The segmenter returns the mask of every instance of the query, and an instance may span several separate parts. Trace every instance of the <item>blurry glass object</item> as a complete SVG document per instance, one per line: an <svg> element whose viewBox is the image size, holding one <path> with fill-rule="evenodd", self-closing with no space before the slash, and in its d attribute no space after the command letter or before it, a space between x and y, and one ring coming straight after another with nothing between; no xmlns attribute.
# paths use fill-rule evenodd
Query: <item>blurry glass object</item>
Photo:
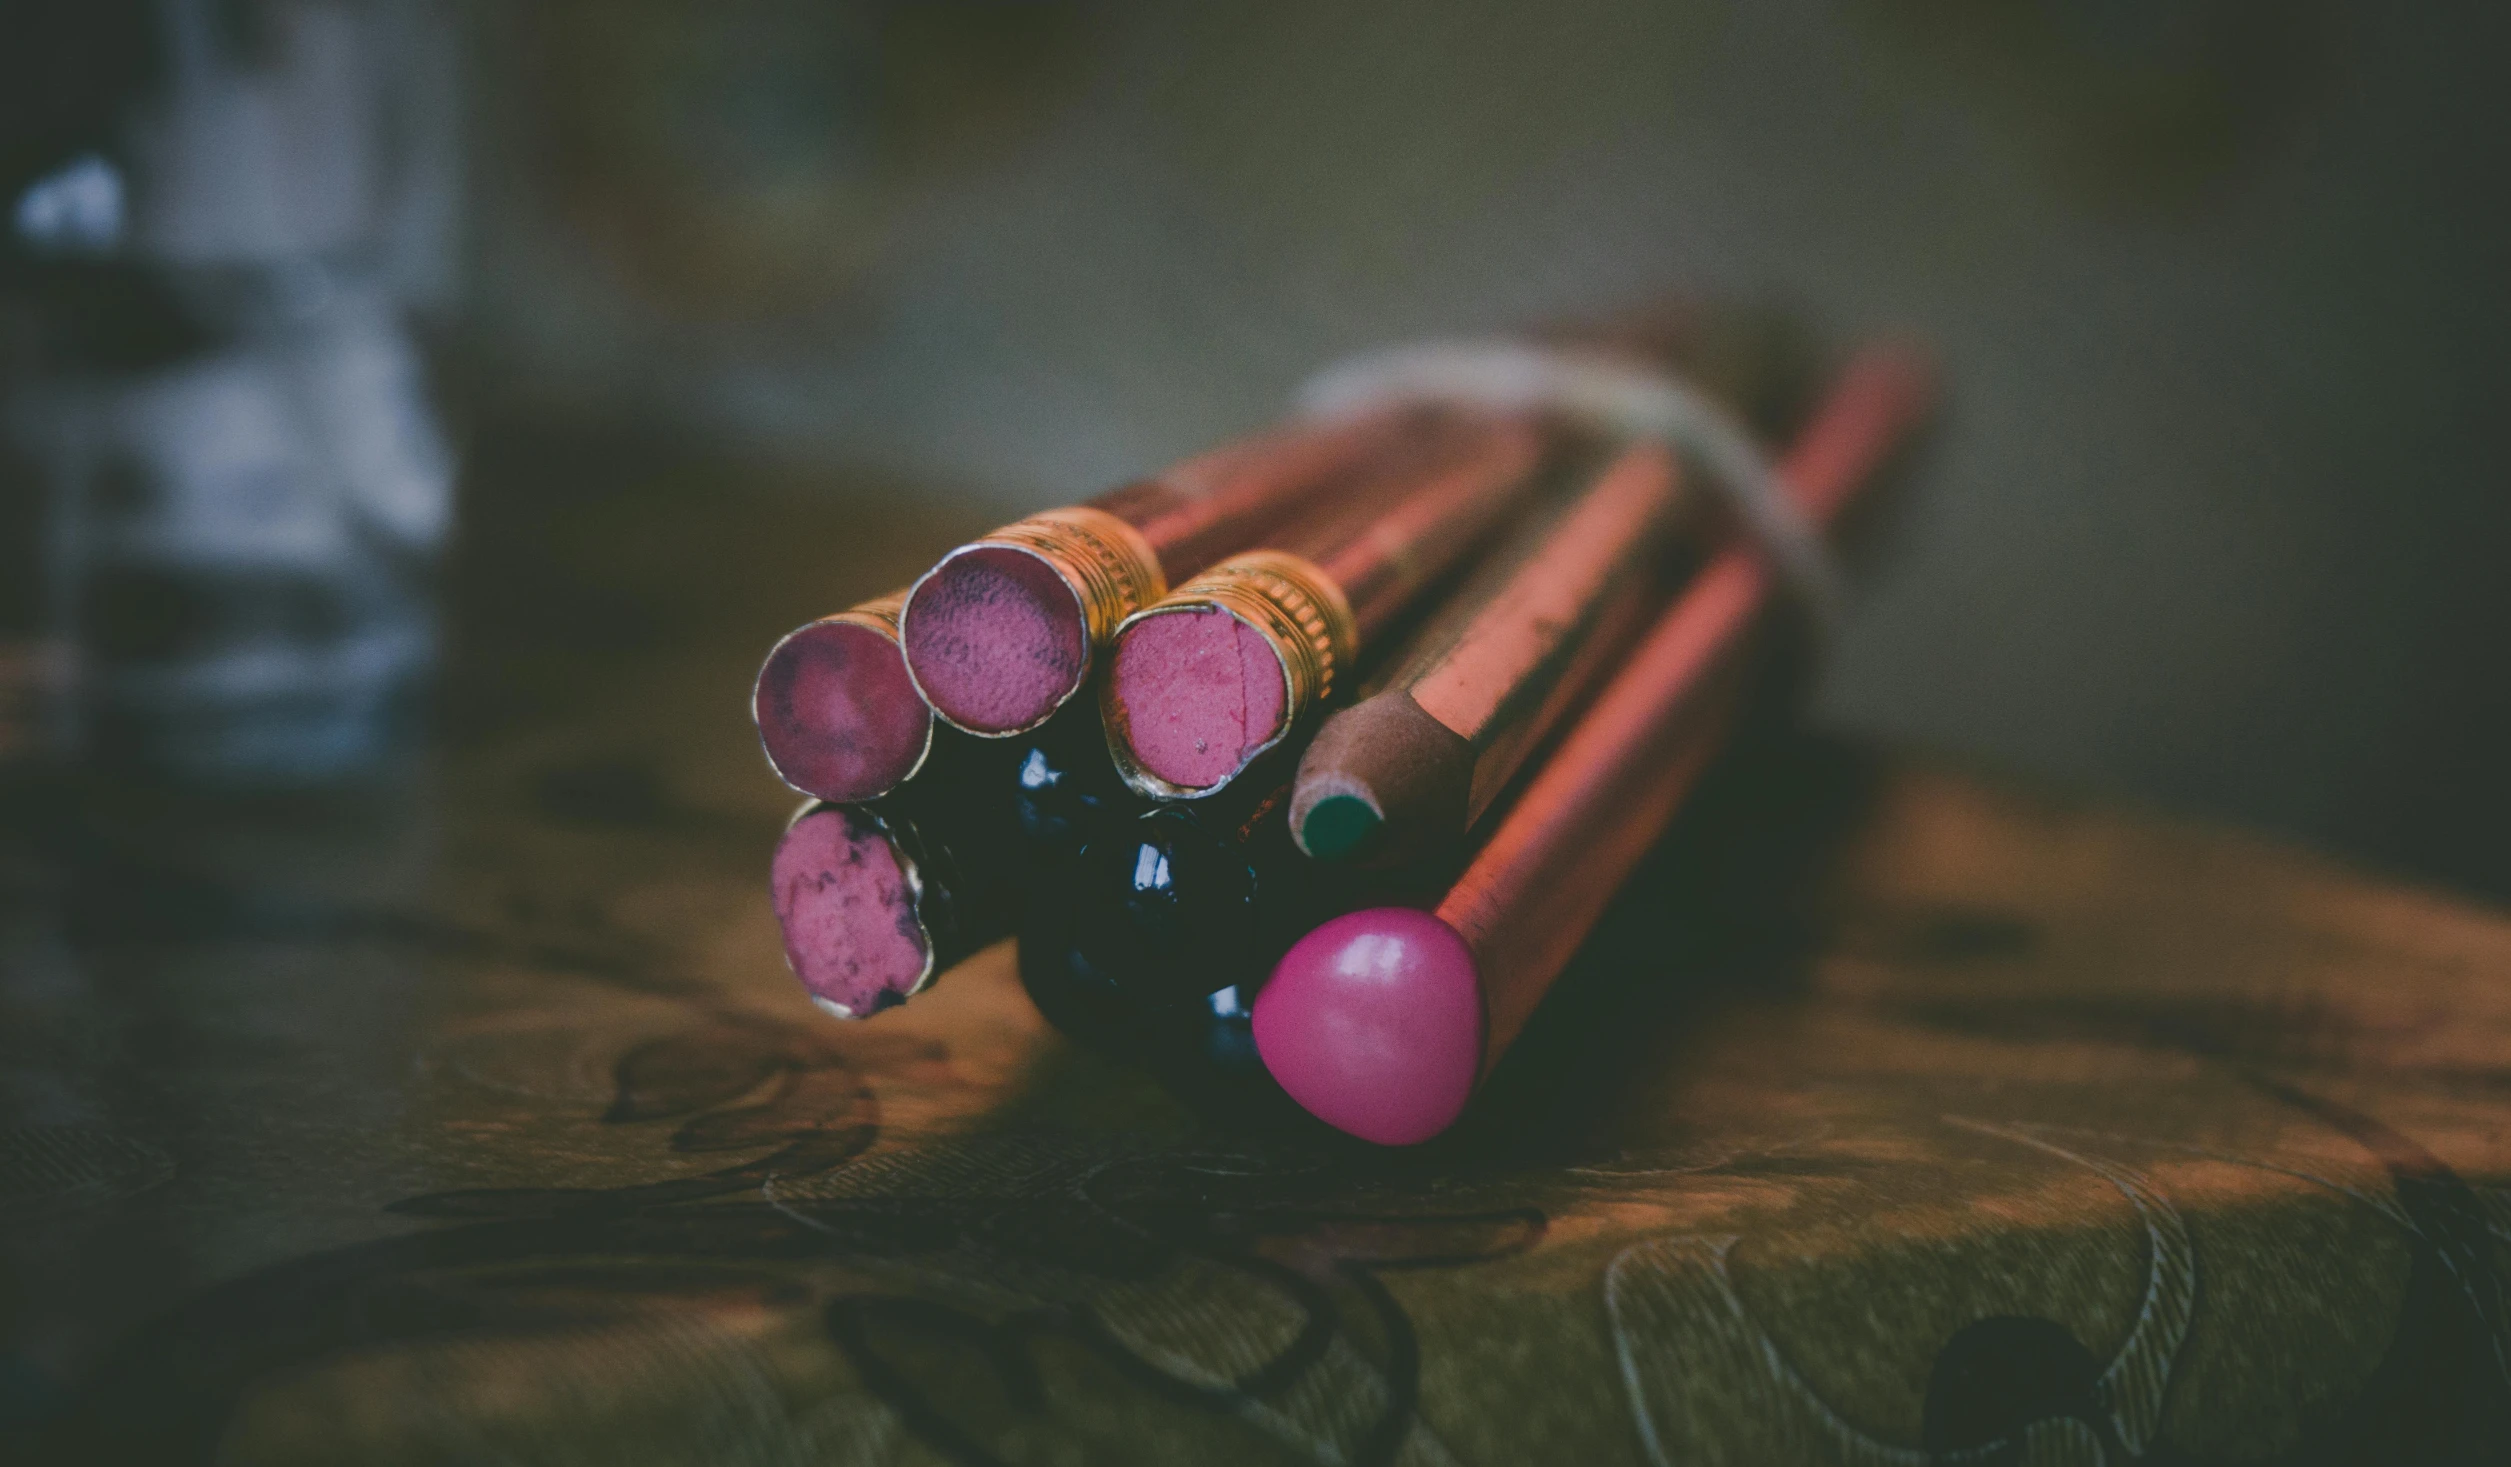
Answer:
<svg viewBox="0 0 2511 1467"><path fill-rule="evenodd" d="M403 742L437 642L432 573L451 526L453 465L407 316L448 298L456 189L452 47L444 16L426 3L168 0L35 23L17 65L80 63L124 84L118 104L77 118L10 118L57 156L21 149L10 186L7 290L17 319L0 424L42 545L37 640L21 662L59 673L49 724L57 747L201 783L269 785L328 781L374 768Z"/></svg>
<svg viewBox="0 0 2511 1467"><path fill-rule="evenodd" d="M96 154L86 154L27 188L19 198L13 222L17 235L27 249L42 254L103 252L119 244L123 233L125 184L120 169Z"/></svg>

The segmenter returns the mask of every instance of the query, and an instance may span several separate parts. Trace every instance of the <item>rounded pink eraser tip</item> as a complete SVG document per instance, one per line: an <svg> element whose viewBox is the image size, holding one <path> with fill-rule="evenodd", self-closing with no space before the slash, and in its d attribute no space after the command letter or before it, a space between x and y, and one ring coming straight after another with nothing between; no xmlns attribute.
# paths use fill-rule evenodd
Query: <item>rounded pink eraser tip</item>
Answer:
<svg viewBox="0 0 2511 1467"><path fill-rule="evenodd" d="M1410 1145L1435 1137L1456 1119L1469 1099L1482 1063L1485 1011L1475 961L1465 941L1441 919L1420 910L1388 907L1351 913L1323 924L1294 945L1278 964L1254 1006L1253 1031L1259 1054L1276 1080L1303 1108L1340 1130L1382 1145Z"/></svg>

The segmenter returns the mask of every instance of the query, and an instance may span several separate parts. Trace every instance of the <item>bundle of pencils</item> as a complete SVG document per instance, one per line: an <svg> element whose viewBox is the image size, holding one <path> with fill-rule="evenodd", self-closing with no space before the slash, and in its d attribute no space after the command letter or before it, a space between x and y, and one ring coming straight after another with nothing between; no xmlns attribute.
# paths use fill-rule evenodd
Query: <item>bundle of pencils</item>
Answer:
<svg viewBox="0 0 2511 1467"><path fill-rule="evenodd" d="M1017 931L1022 980L1046 1017L1080 1041L1142 1061L1183 1086L1296 1106L1347 1133L1388 1145L1425 1141L1454 1122L1728 735L1786 595L1773 558L1724 500L1694 444L1607 432L1562 401L1392 392L1348 412L1296 421L1077 506L1032 516L950 552L910 588L799 628L775 645L759 674L752 707L770 767L808 797L771 861L774 902L792 970L826 1012L855 1020L914 997L962 957ZM1819 530L1876 474L1926 415L1932 380L1914 356L1874 346L1825 377L1751 330L1752 350L1695 323L1692 330L1584 332L1545 350L1645 381L1680 372L1776 450L1772 484Z"/></svg>

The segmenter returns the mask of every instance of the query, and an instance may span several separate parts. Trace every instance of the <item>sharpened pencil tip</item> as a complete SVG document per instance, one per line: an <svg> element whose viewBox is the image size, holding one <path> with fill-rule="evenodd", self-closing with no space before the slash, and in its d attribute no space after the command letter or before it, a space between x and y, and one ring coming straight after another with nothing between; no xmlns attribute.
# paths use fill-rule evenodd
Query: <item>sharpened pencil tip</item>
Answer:
<svg viewBox="0 0 2511 1467"><path fill-rule="evenodd" d="M1383 824L1383 815L1370 801L1354 794L1335 794L1320 800L1307 811L1297 830L1299 844L1312 858L1322 861L1337 861L1363 854Z"/></svg>

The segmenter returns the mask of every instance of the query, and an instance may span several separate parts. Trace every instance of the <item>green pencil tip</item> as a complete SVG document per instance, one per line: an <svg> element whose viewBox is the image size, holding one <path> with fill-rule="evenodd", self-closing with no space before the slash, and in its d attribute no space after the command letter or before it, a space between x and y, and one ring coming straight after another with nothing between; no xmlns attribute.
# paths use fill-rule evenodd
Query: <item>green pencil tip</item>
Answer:
<svg viewBox="0 0 2511 1467"><path fill-rule="evenodd" d="M1299 829L1301 844L1311 857L1323 861L1337 861L1356 854L1375 836L1382 823L1382 815L1372 803L1358 796L1337 794L1321 799L1309 809Z"/></svg>

